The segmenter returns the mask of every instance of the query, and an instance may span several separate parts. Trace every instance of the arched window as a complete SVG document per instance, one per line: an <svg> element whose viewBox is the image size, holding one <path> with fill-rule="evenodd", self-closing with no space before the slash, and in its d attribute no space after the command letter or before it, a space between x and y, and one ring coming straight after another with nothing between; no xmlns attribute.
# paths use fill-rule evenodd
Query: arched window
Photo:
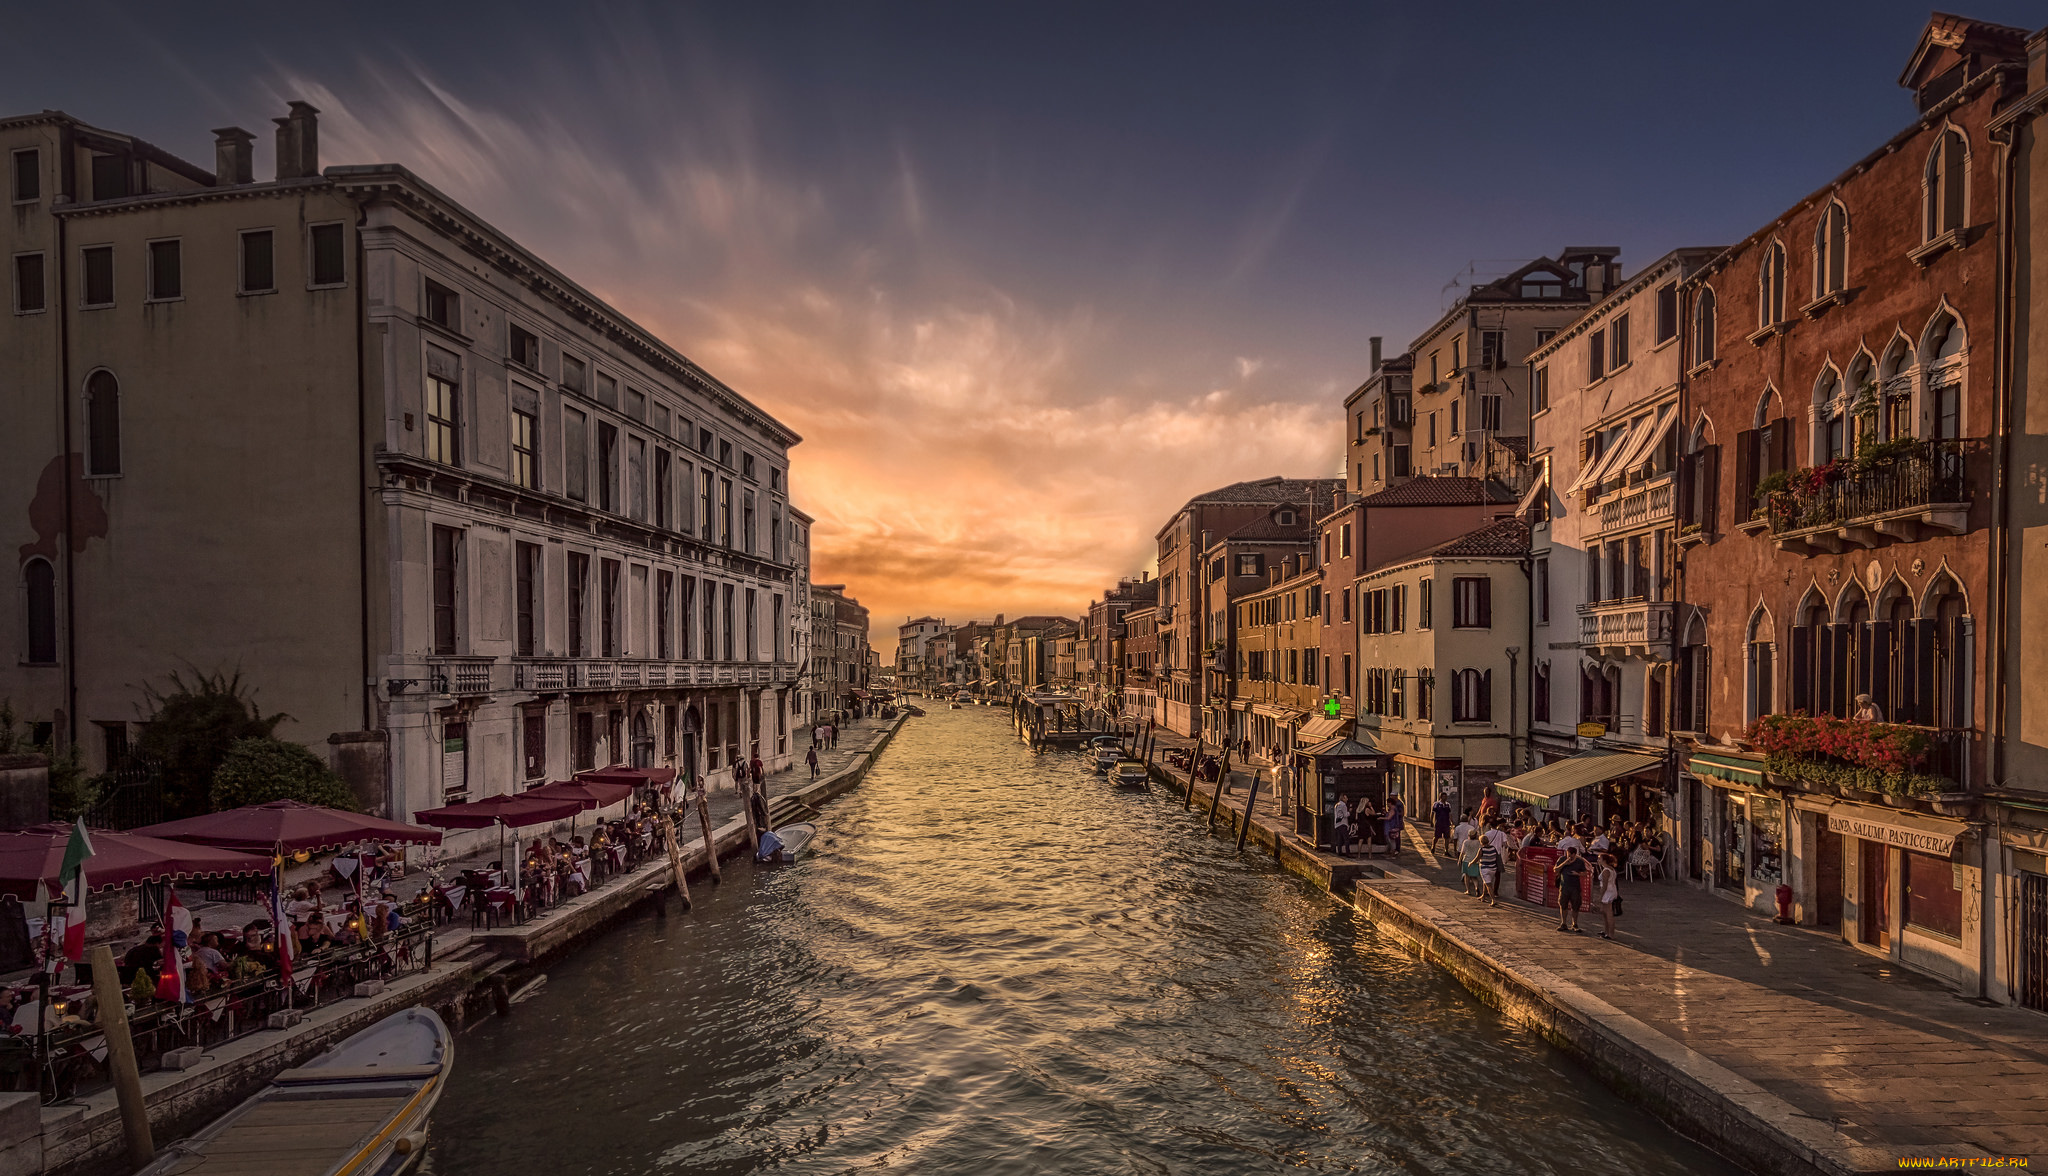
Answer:
<svg viewBox="0 0 2048 1176"><path fill-rule="evenodd" d="M113 476L122 473L121 423L118 381L112 373L103 369L88 375L85 390L85 409L87 436L87 473L91 476Z"/></svg>
<svg viewBox="0 0 2048 1176"><path fill-rule="evenodd" d="M1709 363L1716 359L1715 340L1716 299L1711 287L1701 287L1694 307L1694 365Z"/></svg>
<svg viewBox="0 0 2048 1176"><path fill-rule="evenodd" d="M1455 673L1453 679L1453 722L1491 722L1491 670L1463 669Z"/></svg>
<svg viewBox="0 0 2048 1176"><path fill-rule="evenodd" d="M1764 250L1760 264L1758 285L1759 329L1767 328L1784 321L1784 304L1786 257L1783 245L1774 238Z"/></svg>
<svg viewBox="0 0 2048 1176"><path fill-rule="evenodd" d="M1929 432L1937 439L1956 439L1962 435L1961 417L1964 369L1966 365L1967 337L1964 326L1945 308L1936 314L1923 338L1922 352L1927 391L1927 408L1931 419Z"/></svg>
<svg viewBox="0 0 2048 1176"><path fill-rule="evenodd" d="M1760 606L1751 618L1747 635L1747 670L1748 718L1752 720L1766 714L1774 713L1775 644L1770 614Z"/></svg>
<svg viewBox="0 0 2048 1176"><path fill-rule="evenodd" d="M23 570L26 603L27 661L36 664L51 664L57 662L57 598L54 569L50 560L39 557L28 560Z"/></svg>
<svg viewBox="0 0 2048 1176"><path fill-rule="evenodd" d="M1844 391L1849 400L1849 429L1848 450L1849 454L1861 454L1878 441L1879 417L1879 401L1874 362L1868 352L1859 352L1849 365Z"/></svg>
<svg viewBox="0 0 2048 1176"><path fill-rule="evenodd" d="M1912 347L1902 335L1893 339L1879 365L1880 392L1882 400L1881 416L1883 439L1888 441L1910 438L1916 435L1913 407L1913 374L1915 359Z"/></svg>
<svg viewBox="0 0 2048 1176"><path fill-rule="evenodd" d="M1848 246L1849 220L1845 207L1838 201L1831 201L1824 210L1816 226L1814 240L1814 269L1813 296L1816 301L1844 289L1846 285L1846 258Z"/></svg>
<svg viewBox="0 0 2048 1176"><path fill-rule="evenodd" d="M1961 229L1965 221L1968 150L1966 140L1952 126L1941 133L1929 155L1924 178L1925 214L1924 239L1928 241Z"/></svg>
<svg viewBox="0 0 2048 1176"><path fill-rule="evenodd" d="M1815 592L1810 590L1797 609L1789 636L1789 680L1786 704L1792 711L1813 715L1828 710L1827 669L1833 633L1828 629L1828 617L1825 601Z"/></svg>
<svg viewBox="0 0 2048 1176"><path fill-rule="evenodd" d="M1813 461L1817 465L1847 456L1849 401L1839 372L1829 364L1816 380L1813 397L1814 423L1814 446Z"/></svg>
<svg viewBox="0 0 2048 1176"><path fill-rule="evenodd" d="M1921 620L1922 640L1931 655L1929 671L1923 671L1923 681L1929 696L1922 700L1920 722L1926 725L1958 729L1972 725L1972 669L1974 657L1974 628L1965 600L1955 579L1944 572L1930 589Z"/></svg>

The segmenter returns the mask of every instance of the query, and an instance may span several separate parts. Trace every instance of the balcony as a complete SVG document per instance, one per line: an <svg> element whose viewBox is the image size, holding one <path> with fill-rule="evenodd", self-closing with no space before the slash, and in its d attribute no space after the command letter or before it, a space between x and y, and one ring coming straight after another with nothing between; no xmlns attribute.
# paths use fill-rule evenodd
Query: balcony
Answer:
<svg viewBox="0 0 2048 1176"><path fill-rule="evenodd" d="M423 679L394 679L393 686L399 681L426 687L430 692L459 696L487 695L493 691L492 669L496 659L489 657L450 656L436 656L426 665Z"/></svg>
<svg viewBox="0 0 2048 1176"><path fill-rule="evenodd" d="M1593 533L1597 535L1649 527L1672 521L1675 517L1675 473L1667 473L1606 498L1597 505Z"/></svg>
<svg viewBox="0 0 2048 1176"><path fill-rule="evenodd" d="M1959 534L1967 529L1968 502L1964 476L1964 452L1960 442L1915 441L1905 451L1876 459L1864 469L1843 461L1793 475L1795 484L1806 478L1829 478L1825 471L1838 469L1844 471L1816 488L1780 491L1770 494L1763 509L1778 547L1796 554L1837 553L1852 548L1876 548L1889 540L1909 542L1942 534Z"/></svg>
<svg viewBox="0 0 2048 1176"><path fill-rule="evenodd" d="M1675 603L1668 601L1647 601L1639 598L1581 604L1581 647L1606 654L1650 656L1666 654L1673 638Z"/></svg>
<svg viewBox="0 0 2048 1176"><path fill-rule="evenodd" d="M796 665L788 663L736 663L637 659L567 658L521 658L513 664L513 690L546 692L663 688L722 685L765 685L794 683L798 677Z"/></svg>

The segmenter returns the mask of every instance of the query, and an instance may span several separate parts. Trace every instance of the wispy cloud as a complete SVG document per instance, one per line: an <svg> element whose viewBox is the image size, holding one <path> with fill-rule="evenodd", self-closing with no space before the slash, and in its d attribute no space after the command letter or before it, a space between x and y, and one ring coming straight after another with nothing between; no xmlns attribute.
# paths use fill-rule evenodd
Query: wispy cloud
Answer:
<svg viewBox="0 0 2048 1176"><path fill-rule="evenodd" d="M877 617L877 643L887 648L895 614L1072 613L1106 584L1147 564L1155 526L1193 492L1238 478L1326 472L1338 465L1339 440L1325 413L1259 357L1227 357L1197 388L1169 389L1117 355L1127 340L1082 298L1061 306L1035 305L943 258L944 281L932 280L913 256L934 214L907 147L866 167L797 169L769 161L756 140L745 95L726 89L679 112L601 137L552 91L494 105L456 92L419 65L402 59L363 66L348 84L282 75L276 90L320 105L329 160L402 162L523 241L790 424L807 439L793 456L792 494L816 518L816 578L847 582ZM1247 247L1253 254L1270 246L1311 167ZM673 99L665 79L623 77L610 85Z"/></svg>

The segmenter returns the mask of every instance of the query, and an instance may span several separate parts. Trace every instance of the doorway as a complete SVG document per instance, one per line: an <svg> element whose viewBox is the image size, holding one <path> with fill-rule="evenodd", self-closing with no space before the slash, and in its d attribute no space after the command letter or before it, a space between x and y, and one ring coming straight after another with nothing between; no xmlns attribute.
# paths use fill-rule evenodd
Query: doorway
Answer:
<svg viewBox="0 0 2048 1176"><path fill-rule="evenodd" d="M1824 928L1840 928L1843 905L1843 857L1841 836L1826 827L1825 817L1820 817L1816 844L1816 886L1815 925Z"/></svg>
<svg viewBox="0 0 2048 1176"><path fill-rule="evenodd" d="M1859 942L1886 952L1890 949L1889 916L1890 865L1888 846L1862 839L1859 845L1860 876L1859 905Z"/></svg>
<svg viewBox="0 0 2048 1176"><path fill-rule="evenodd" d="M2018 923L2016 949L2019 956L2019 1003L2024 1007L2048 1012L2048 875L2027 871L2020 874Z"/></svg>

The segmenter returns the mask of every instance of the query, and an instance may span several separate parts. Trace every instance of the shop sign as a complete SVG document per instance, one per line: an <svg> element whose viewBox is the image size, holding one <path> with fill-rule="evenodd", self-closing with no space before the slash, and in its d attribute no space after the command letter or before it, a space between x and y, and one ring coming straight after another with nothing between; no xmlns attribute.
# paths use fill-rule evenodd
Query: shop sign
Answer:
<svg viewBox="0 0 2048 1176"><path fill-rule="evenodd" d="M1587 722L1578 725L1576 731L1578 737L1585 738L1599 738L1605 736L1608 728L1603 724L1595 722Z"/></svg>
<svg viewBox="0 0 2048 1176"><path fill-rule="evenodd" d="M1340 760L1340 770L1348 771L1377 769L1380 765L1378 760L1367 759Z"/></svg>
<svg viewBox="0 0 2048 1176"><path fill-rule="evenodd" d="M1957 834L1937 830L1916 828L1866 818L1839 806L1829 811L1827 824L1831 832L1851 836L1908 850L1947 857L1952 854Z"/></svg>

